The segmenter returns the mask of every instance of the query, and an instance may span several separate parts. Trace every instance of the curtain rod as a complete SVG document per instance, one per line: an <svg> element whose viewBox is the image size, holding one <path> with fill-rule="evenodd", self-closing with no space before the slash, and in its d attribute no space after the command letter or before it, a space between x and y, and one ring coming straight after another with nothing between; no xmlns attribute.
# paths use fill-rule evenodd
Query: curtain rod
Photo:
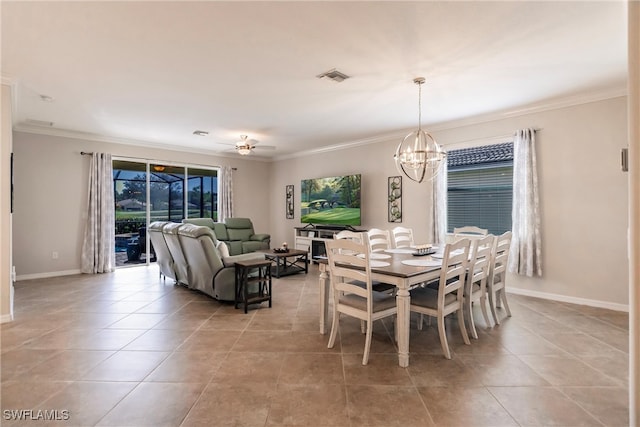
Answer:
<svg viewBox="0 0 640 427"><path fill-rule="evenodd" d="M129 157L127 158L139 160L144 160L150 162L155 162L159 163L162 161L158 161L144 158L134 157ZM216 165L210 166L212 165L204 165L192 164L196 166L215 167L221 167L223 166ZM80 154L83 155L91 155L95 154L93 152L89 152L81 151ZM236 167L234 167L230 168L234 171L238 171Z"/></svg>
<svg viewBox="0 0 640 427"><path fill-rule="evenodd" d="M506 138L515 136L516 130L512 133L492 136L480 137L467 140L457 141L449 143L443 145L456 145L469 143L479 141L493 140ZM544 129L542 128L531 128L536 133Z"/></svg>

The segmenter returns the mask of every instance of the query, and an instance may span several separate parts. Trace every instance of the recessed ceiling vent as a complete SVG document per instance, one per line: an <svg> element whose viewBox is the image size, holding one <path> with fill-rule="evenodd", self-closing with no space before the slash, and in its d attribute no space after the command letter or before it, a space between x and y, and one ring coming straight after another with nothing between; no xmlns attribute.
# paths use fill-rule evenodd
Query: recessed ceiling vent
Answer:
<svg viewBox="0 0 640 427"><path fill-rule="evenodd" d="M207 131L200 130L196 130L192 133L195 135L200 136L206 136L210 133Z"/></svg>
<svg viewBox="0 0 640 427"><path fill-rule="evenodd" d="M327 78L333 81L337 82L341 82L351 77L339 71L334 68L328 71L318 75L316 77L320 79L325 78Z"/></svg>

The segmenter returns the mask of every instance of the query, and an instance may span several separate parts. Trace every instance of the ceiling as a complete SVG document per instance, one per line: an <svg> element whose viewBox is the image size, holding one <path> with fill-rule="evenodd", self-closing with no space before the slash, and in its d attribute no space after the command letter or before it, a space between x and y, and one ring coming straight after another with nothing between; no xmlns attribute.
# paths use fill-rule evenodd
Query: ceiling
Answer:
<svg viewBox="0 0 640 427"><path fill-rule="evenodd" d="M57 134L73 134L113 141L236 156L232 145L244 134L275 150L256 149L253 158L280 158L342 144L359 143L397 134L398 141L418 123L418 90L412 78L423 75L427 80L422 90L422 121L427 127L470 118L523 110L564 100L626 94L627 64L626 2L622 1L586 2L400 2L338 1L252 2L186 1L162 2L1 2L2 78L15 86L14 129ZM339 83L315 76L335 68L351 77ZM194 129L210 132L206 137L193 135Z"/></svg>

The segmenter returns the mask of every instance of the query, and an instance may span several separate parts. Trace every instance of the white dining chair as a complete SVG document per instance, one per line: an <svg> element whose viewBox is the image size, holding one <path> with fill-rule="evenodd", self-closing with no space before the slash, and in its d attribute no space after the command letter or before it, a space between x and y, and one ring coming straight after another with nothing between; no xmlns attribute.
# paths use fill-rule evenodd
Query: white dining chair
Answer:
<svg viewBox="0 0 640 427"><path fill-rule="evenodd" d="M437 289L433 289L429 287L419 287L410 291L411 298L410 311L437 318L439 338L444 355L448 359L452 359L447 339L445 327L445 317L456 312L460 330L465 344L470 344L464 320L464 287L470 247L470 239L462 239L454 243L450 243L445 246L441 272ZM417 328L422 330L422 315Z"/></svg>
<svg viewBox="0 0 640 427"><path fill-rule="evenodd" d="M464 291L464 306L465 316L468 321L469 329L471 335L474 339L478 339L478 336L472 311L474 303L479 303L484 320L487 327L491 327L492 325L488 315L487 306L487 283L489 276L495 240L495 236L490 234L471 242L471 246Z"/></svg>
<svg viewBox="0 0 640 427"><path fill-rule="evenodd" d="M391 248L391 241L390 234L389 230L385 230L376 228L371 228L367 233L368 238L369 242L369 247L371 252L380 252Z"/></svg>
<svg viewBox="0 0 640 427"><path fill-rule="evenodd" d="M331 331L327 348L334 348L339 326L340 315L344 314L364 321L366 325L366 336L362 364L367 365L371 346L373 327L373 321L392 316L397 313L396 299L393 295L374 291L371 276L371 270L368 245L347 239L334 239L326 242L331 284L333 291L333 318ZM364 283L363 287L355 283Z"/></svg>
<svg viewBox="0 0 640 427"><path fill-rule="evenodd" d="M488 229L484 229L476 226L466 226L462 227L458 227L454 228L453 233L453 242L463 238L473 239L477 239L487 235L488 233Z"/></svg>
<svg viewBox="0 0 640 427"><path fill-rule="evenodd" d="M399 226L392 229L393 242L395 248L406 248L414 246L414 242L413 229Z"/></svg>
<svg viewBox="0 0 640 427"><path fill-rule="evenodd" d="M369 240L365 232L355 232L348 230L343 230L333 235L335 239L345 239L349 240L365 245L369 248L369 252L372 252L369 246ZM381 292L387 292L395 294L396 288L394 285L384 283L377 281L373 281L373 287L374 291Z"/></svg>
<svg viewBox="0 0 640 427"><path fill-rule="evenodd" d="M506 311L508 317L511 317L511 313L506 296L506 273L512 237L512 231L507 231L495 239L495 243L493 248L492 259L489 276L487 283L487 292L492 315L496 324L500 324L497 314L496 309L499 303L502 302Z"/></svg>

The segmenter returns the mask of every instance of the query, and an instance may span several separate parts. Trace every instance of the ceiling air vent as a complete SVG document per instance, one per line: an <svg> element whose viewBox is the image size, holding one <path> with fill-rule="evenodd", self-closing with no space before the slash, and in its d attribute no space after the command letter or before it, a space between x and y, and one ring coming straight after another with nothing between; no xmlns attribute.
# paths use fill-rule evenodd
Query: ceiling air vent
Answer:
<svg viewBox="0 0 640 427"><path fill-rule="evenodd" d="M200 130L196 130L192 133L195 135L200 136L206 136L210 133L207 131Z"/></svg>
<svg viewBox="0 0 640 427"><path fill-rule="evenodd" d="M325 78L327 78L333 81L337 82L341 82L351 77L339 71L334 68L328 71L318 75L316 77L320 79Z"/></svg>

